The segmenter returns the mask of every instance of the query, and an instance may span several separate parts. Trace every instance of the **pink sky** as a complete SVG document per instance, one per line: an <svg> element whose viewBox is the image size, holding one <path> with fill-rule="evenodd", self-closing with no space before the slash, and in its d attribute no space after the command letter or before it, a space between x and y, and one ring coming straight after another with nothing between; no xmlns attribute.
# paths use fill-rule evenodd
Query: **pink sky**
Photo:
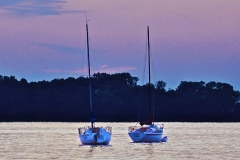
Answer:
<svg viewBox="0 0 240 160"><path fill-rule="evenodd" d="M151 49L153 65L153 81L164 80L167 84L167 88L175 89L179 85L181 81L202 81L207 82L212 81L229 83L238 90L240 89L240 65L239 61L240 57L240 32L239 28L240 24L240 1L236 0L153 0L134 0L130 1L126 0L117 1L109 0L44 0L40 1L36 0L12 0L12 1L0 1L0 75L14 75L18 79L25 78L29 81L51 80L56 78L78 77L86 74L85 69L87 64L86 57L86 38L85 21L86 23L85 10L89 21L89 31L91 44L92 64L94 71L111 73L128 72L139 78L141 84L143 77L144 57L146 53L146 46L147 26L150 26L150 33Z"/></svg>

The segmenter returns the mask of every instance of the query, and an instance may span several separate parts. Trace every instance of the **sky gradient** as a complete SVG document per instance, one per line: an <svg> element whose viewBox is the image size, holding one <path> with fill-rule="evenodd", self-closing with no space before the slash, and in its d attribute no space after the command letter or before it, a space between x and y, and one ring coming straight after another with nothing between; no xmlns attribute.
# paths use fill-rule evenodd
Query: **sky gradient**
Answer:
<svg viewBox="0 0 240 160"><path fill-rule="evenodd" d="M240 1L236 0L153 0L150 1L146 0L65 0L2 0L0 6L0 75L14 76L19 80L22 78L27 78L28 82L45 80L49 81L56 78L78 77L86 75L87 60L86 59L86 14L88 20L91 52L92 72L98 72L115 73L128 72L140 79L139 84L146 83L144 72L146 49L147 25L150 29L151 54L153 65L153 82L161 80L167 83L167 88L175 89L179 85L181 81L201 81L208 82L212 81L228 83L238 90L240 89L240 28Z"/></svg>

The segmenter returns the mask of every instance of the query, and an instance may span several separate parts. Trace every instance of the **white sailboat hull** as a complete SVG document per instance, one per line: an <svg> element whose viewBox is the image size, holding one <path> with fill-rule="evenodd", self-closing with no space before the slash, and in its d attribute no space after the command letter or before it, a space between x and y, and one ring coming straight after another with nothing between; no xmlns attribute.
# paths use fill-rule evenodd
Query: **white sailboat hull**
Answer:
<svg viewBox="0 0 240 160"><path fill-rule="evenodd" d="M129 131L128 134L134 143L135 142L160 142L163 137L163 126L160 126L158 125L153 124L146 127L140 127L142 128L134 127L129 127Z"/></svg>
<svg viewBox="0 0 240 160"><path fill-rule="evenodd" d="M95 134L80 134L79 136L81 143L87 145L87 144L90 145L97 144L108 145L110 143L111 139L111 134L107 133L109 134L103 134L97 137L99 138L96 139L94 138Z"/></svg>
<svg viewBox="0 0 240 160"><path fill-rule="evenodd" d="M140 133L132 132L130 132L128 133L133 142L160 142L163 136L163 134L161 133L148 133L144 132Z"/></svg>
<svg viewBox="0 0 240 160"><path fill-rule="evenodd" d="M108 145L110 143L112 135L110 131L109 133L106 129L102 128L96 128L98 129L96 133L96 129L91 128L87 128L84 132L80 133L79 132L79 137L82 144L85 145L98 145L96 144Z"/></svg>

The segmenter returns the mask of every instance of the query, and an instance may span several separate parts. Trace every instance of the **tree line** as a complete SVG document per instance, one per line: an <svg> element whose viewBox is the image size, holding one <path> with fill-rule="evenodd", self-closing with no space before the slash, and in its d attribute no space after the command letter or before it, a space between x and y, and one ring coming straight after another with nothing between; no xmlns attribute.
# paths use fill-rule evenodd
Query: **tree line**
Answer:
<svg viewBox="0 0 240 160"><path fill-rule="evenodd" d="M0 121L12 122L13 121L30 121L73 122L86 122L90 121L89 83L89 79L81 76L77 78L70 77L65 79L54 79L50 81L27 82L26 79L17 80L14 76L4 76L0 75ZM185 81L181 81L179 85L176 89L170 89L166 90L166 82L158 81L156 83L150 84L151 92L153 96L151 100L153 104L154 121L161 122L240 122L240 92L235 90L232 85L225 83L212 81L207 83L201 81L197 82ZM149 84L139 85L137 83L139 79L133 76L129 73L118 73L114 74L100 73L96 73L91 77L92 87L93 112L97 121L106 122L137 122L147 119L149 110Z"/></svg>

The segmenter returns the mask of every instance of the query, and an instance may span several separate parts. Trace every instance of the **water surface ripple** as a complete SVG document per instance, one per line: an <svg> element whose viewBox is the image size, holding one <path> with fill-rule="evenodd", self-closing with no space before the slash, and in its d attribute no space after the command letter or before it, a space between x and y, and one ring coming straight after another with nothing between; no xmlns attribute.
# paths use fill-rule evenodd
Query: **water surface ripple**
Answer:
<svg viewBox="0 0 240 160"><path fill-rule="evenodd" d="M137 123L96 123L97 126L113 126L113 133L112 140L108 146L100 146L81 145L78 136L77 128L89 125L89 123L48 123L46 122L40 123L35 122L29 123L15 122L17 123L0 123L0 159L82 159L137 159L141 160L152 159L169 159L173 160L194 159L240 159L240 123L164 123L165 127L164 135L168 135L168 142L164 143L133 143L127 134L128 126L133 126Z"/></svg>

